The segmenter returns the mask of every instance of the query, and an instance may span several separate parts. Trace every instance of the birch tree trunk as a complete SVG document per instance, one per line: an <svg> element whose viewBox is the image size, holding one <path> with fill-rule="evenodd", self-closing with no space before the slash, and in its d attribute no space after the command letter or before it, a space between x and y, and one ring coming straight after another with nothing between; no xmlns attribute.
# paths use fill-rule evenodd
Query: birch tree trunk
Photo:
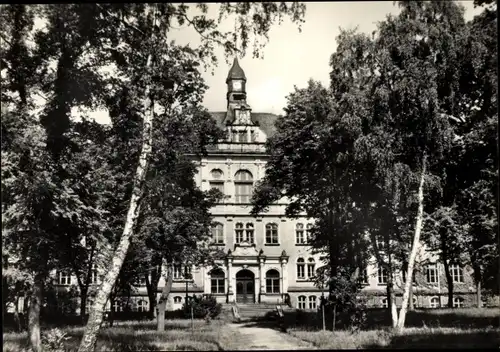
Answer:
<svg viewBox="0 0 500 352"><path fill-rule="evenodd" d="M423 222L424 194L424 183L426 171L426 156L424 153L422 160L422 168L418 193L418 208L413 243L408 263L408 271L406 277L407 279L405 283L402 305L396 330L401 331L404 327L407 309L409 297L410 287L412 283L414 265L419 245L419 239L422 228Z"/></svg>
<svg viewBox="0 0 500 352"><path fill-rule="evenodd" d="M166 304L172 287L173 279L173 264L168 263L166 281L162 291L158 306L157 323L157 331L163 332L165 329L165 318Z"/></svg>
<svg viewBox="0 0 500 352"><path fill-rule="evenodd" d="M103 317L106 303L112 290L120 271L128 250L135 225L137 221L143 189L143 184L146 175L148 163L152 148L152 127L154 111L150 97L151 84L147 84L145 92L145 98L143 106L143 139L141 152L136 172L130 204L123 232L112 259L110 269L105 276L99 288L79 347L78 352L90 352L94 351L97 339L97 335L103 322ZM152 66L152 54L150 53L147 60L146 67L147 70Z"/></svg>

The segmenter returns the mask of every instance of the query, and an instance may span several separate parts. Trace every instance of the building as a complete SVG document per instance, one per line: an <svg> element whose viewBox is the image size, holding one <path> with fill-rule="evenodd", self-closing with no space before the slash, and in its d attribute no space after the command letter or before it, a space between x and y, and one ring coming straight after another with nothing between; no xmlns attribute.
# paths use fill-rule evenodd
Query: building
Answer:
<svg viewBox="0 0 500 352"><path fill-rule="evenodd" d="M307 230L314 220L305 218L292 219L285 217L286 198L270 206L269 211L259 217L250 216L250 201L254 184L264 176L267 157L264 143L274 133L274 124L278 116L273 114L252 112L247 100L246 85L247 79L236 58L227 77L227 111L211 113L217 124L228 132L228 139L210 148L208 155L199 160L199 171L196 177L197 186L204 190L217 187L225 195L225 199L213 208L214 224L212 229L213 245L224 251L226 257L213 268L176 265L174 270L172 291L166 309L173 310L181 308L186 296L206 294L211 294L221 303L271 303L282 302L287 295L293 307L303 309L315 309L323 292L316 287L311 279L322 264L318 255L313 255L308 244ZM416 307L438 308L447 306L447 288L443 265L431 253L423 251L419 256L419 264L415 277L413 301ZM383 308L387 306L386 294L387 274L373 259L364 272L365 284L363 291L368 298L368 306ZM454 285L453 305L457 307L476 305L476 292L471 268L452 265L450 270ZM136 290L126 304L134 311L148 311L149 302L144 281L136 283ZM69 273L60 272L53 275L58 287L68 289L76 284L76 278ZM403 283L402 273L395 278L396 305L400 305ZM115 304L116 312L124 308L118 300ZM92 283L97 283L97 275L92 277ZM165 284L162 278L159 283L160 289ZM495 299L490 299L488 305L495 304Z"/></svg>

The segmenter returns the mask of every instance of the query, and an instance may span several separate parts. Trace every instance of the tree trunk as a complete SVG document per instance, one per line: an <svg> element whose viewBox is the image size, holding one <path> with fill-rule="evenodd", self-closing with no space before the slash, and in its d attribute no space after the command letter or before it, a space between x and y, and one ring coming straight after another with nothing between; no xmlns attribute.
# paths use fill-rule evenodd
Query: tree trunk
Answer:
<svg viewBox="0 0 500 352"><path fill-rule="evenodd" d="M418 208L413 243L408 264L407 280L406 281L403 296L403 300L398 322L397 328L400 332L404 327L409 295L410 287L412 283L414 265L419 247L419 239L423 224L424 198L424 183L426 171L426 156L424 153L422 160L422 168L418 193Z"/></svg>
<svg viewBox="0 0 500 352"><path fill-rule="evenodd" d="M127 253L139 213L140 203L143 191L143 183L145 179L149 159L152 147L152 127L154 112L150 96L150 85L147 85L145 93L143 120L143 137L142 148L137 168L128 212L123 232L110 264L110 269L105 276L99 288L79 347L78 352L90 352L94 351L98 333L102 324L105 306L118 276ZM152 64L152 55L149 53L147 61L146 68L149 69Z"/></svg>
<svg viewBox="0 0 500 352"><path fill-rule="evenodd" d="M82 322L82 324L85 324L85 317L87 302L87 290L84 290L80 289L80 314Z"/></svg>
<svg viewBox="0 0 500 352"><path fill-rule="evenodd" d="M150 319L156 318L157 299L157 295L159 280L161 278L162 268L162 257L155 257L151 266L155 268L151 272L151 280L150 282L148 276L146 276L146 284L147 292L149 300L149 315Z"/></svg>
<svg viewBox="0 0 500 352"><path fill-rule="evenodd" d="M449 264L447 260L445 260L447 259L443 260L444 269L447 282L448 294L448 301L447 305L449 308L453 308L453 296L454 286L452 277L449 268Z"/></svg>
<svg viewBox="0 0 500 352"><path fill-rule="evenodd" d="M21 322L19 316L19 296L16 296L16 298L14 310L14 321L18 332L21 332L22 330Z"/></svg>
<svg viewBox="0 0 500 352"><path fill-rule="evenodd" d="M28 310L28 331L30 348L31 348L33 352L42 352L40 329L40 314L43 296L43 292L44 278L43 274L39 273L35 274L33 289L30 299L30 304Z"/></svg>
<svg viewBox="0 0 500 352"><path fill-rule="evenodd" d="M162 290L162 291L158 306L157 325L157 331L163 332L165 329L165 314L167 301L172 287L173 279L173 263L168 263L167 269L167 273L166 282Z"/></svg>
<svg viewBox="0 0 500 352"><path fill-rule="evenodd" d="M409 311L413 311L414 310L413 295L413 281L410 286L409 295Z"/></svg>

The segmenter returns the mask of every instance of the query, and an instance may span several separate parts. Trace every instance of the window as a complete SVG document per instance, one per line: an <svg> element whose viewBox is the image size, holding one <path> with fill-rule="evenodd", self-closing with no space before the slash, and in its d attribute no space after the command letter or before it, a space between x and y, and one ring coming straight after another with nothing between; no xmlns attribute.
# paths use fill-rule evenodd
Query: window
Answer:
<svg viewBox="0 0 500 352"><path fill-rule="evenodd" d="M306 296L299 296L298 299L298 309L306 309Z"/></svg>
<svg viewBox="0 0 500 352"><path fill-rule="evenodd" d="M147 306L148 304L149 303L144 300L138 300L135 305L133 310L139 312L146 312L148 310Z"/></svg>
<svg viewBox="0 0 500 352"><path fill-rule="evenodd" d="M437 283L438 281L438 274L436 264L428 264L426 267L426 275L427 283Z"/></svg>
<svg viewBox="0 0 500 352"><path fill-rule="evenodd" d="M222 193L224 193L224 189L223 172L219 169L215 169L211 171L211 179L209 183L210 184L210 188L213 188L218 190Z"/></svg>
<svg viewBox="0 0 500 352"><path fill-rule="evenodd" d="M297 261L297 279L305 279L305 262L303 258L298 258Z"/></svg>
<svg viewBox="0 0 500 352"><path fill-rule="evenodd" d="M224 272L220 269L214 269L210 272L211 280L211 293L214 294L224 294L225 292L225 277Z"/></svg>
<svg viewBox="0 0 500 352"><path fill-rule="evenodd" d="M451 265L449 270L452 277L454 283L462 283L464 282L463 271L463 267L462 269L459 265L453 264L455 265Z"/></svg>
<svg viewBox="0 0 500 352"><path fill-rule="evenodd" d="M417 297L413 297L412 302L413 300L413 308L418 308L418 304L417 304L418 302Z"/></svg>
<svg viewBox="0 0 500 352"><path fill-rule="evenodd" d="M175 264L177 265L174 265L173 275L173 279L176 280L190 279L192 278L191 273L192 269L191 266L184 266L179 264Z"/></svg>
<svg viewBox="0 0 500 352"><path fill-rule="evenodd" d="M407 271L403 269L402 272L403 283L404 282L406 282L406 279ZM416 276L415 275L416 270L414 268L413 273L413 284L417 284L416 280Z"/></svg>
<svg viewBox="0 0 500 352"><path fill-rule="evenodd" d="M453 300L453 308L459 308L464 307L464 299L461 297L454 297Z"/></svg>
<svg viewBox="0 0 500 352"><path fill-rule="evenodd" d="M385 248L385 242L382 240L376 239L376 243L378 251L383 251Z"/></svg>
<svg viewBox="0 0 500 352"><path fill-rule="evenodd" d="M113 308L114 312L121 312L122 310L122 306L121 301L117 300L116 299L113 303Z"/></svg>
<svg viewBox="0 0 500 352"><path fill-rule="evenodd" d="M69 272L65 272L62 271L58 272L58 281L59 285L71 285L71 275Z"/></svg>
<svg viewBox="0 0 500 352"><path fill-rule="evenodd" d="M266 244L278 244L278 225L273 223L266 225Z"/></svg>
<svg viewBox="0 0 500 352"><path fill-rule="evenodd" d="M309 296L309 309L316 309L317 307L317 300L316 296Z"/></svg>
<svg viewBox="0 0 500 352"><path fill-rule="evenodd" d="M212 239L213 243L218 244L222 244L224 243L224 239L223 226L221 223L217 223L212 225Z"/></svg>
<svg viewBox="0 0 500 352"><path fill-rule="evenodd" d="M232 130L231 133L232 142L238 142L238 131L234 130Z"/></svg>
<svg viewBox="0 0 500 352"><path fill-rule="evenodd" d="M254 227L253 223L247 223L246 226L246 241L250 243L254 243Z"/></svg>
<svg viewBox="0 0 500 352"><path fill-rule="evenodd" d="M438 308L440 305L440 301L438 297L434 297L430 298L430 307L433 308Z"/></svg>
<svg viewBox="0 0 500 352"><path fill-rule="evenodd" d="M306 238L305 242L308 243L309 243L311 238L311 234L310 232L312 228L312 224L307 224Z"/></svg>
<svg viewBox="0 0 500 352"><path fill-rule="evenodd" d="M243 170L239 170L235 175L235 199L236 203L249 203L252 196L253 188L253 179L252 175L249 171Z"/></svg>
<svg viewBox="0 0 500 352"><path fill-rule="evenodd" d="M174 304L181 304L182 302L182 297L178 296L175 296L174 299Z"/></svg>
<svg viewBox="0 0 500 352"><path fill-rule="evenodd" d="M380 265L379 264L378 271L378 284L387 284L388 278L387 274L387 270L383 267Z"/></svg>
<svg viewBox="0 0 500 352"><path fill-rule="evenodd" d="M361 283L363 284L367 284L369 283L368 278L368 273L367 268L363 268L365 269L361 269Z"/></svg>
<svg viewBox="0 0 500 352"><path fill-rule="evenodd" d="M240 143L244 143L248 142L248 134L246 130L242 131L238 131L238 140Z"/></svg>
<svg viewBox="0 0 500 352"><path fill-rule="evenodd" d="M301 223L297 223L296 226L296 244L305 244L304 227L305 226Z"/></svg>
<svg viewBox="0 0 500 352"><path fill-rule="evenodd" d="M315 260L313 258L309 258L307 266L307 274L310 279L314 277L315 275Z"/></svg>
<svg viewBox="0 0 500 352"><path fill-rule="evenodd" d="M96 284L98 283L98 279L97 270L95 269L94 268L91 272L90 277L90 284Z"/></svg>
<svg viewBox="0 0 500 352"><path fill-rule="evenodd" d="M278 271L273 269L266 272L266 293L280 293L280 276Z"/></svg>
<svg viewBox="0 0 500 352"><path fill-rule="evenodd" d="M255 142L256 140L256 134L254 130L251 130L250 133L250 140L251 142Z"/></svg>
<svg viewBox="0 0 500 352"><path fill-rule="evenodd" d="M382 308L388 308L388 302L387 298L385 298L381 300L381 304Z"/></svg>
<svg viewBox="0 0 500 352"><path fill-rule="evenodd" d="M244 241L244 235L243 224L241 223L236 223L235 227L236 243L240 243Z"/></svg>

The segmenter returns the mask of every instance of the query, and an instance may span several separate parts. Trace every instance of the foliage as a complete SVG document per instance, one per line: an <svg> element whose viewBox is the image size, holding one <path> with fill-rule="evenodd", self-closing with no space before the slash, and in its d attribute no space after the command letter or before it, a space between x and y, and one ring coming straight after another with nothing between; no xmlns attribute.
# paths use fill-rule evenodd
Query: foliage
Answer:
<svg viewBox="0 0 500 352"><path fill-rule="evenodd" d="M197 319L209 317L212 319L217 317L221 313L222 309L222 305L216 301L215 297L211 296L198 296L194 295L188 302L183 304L184 317L191 318L191 310L194 318Z"/></svg>
<svg viewBox="0 0 500 352"><path fill-rule="evenodd" d="M54 328L43 333L42 336L42 345L45 350L53 352L63 352L66 350L64 345L64 341L69 339L66 333L58 328Z"/></svg>

